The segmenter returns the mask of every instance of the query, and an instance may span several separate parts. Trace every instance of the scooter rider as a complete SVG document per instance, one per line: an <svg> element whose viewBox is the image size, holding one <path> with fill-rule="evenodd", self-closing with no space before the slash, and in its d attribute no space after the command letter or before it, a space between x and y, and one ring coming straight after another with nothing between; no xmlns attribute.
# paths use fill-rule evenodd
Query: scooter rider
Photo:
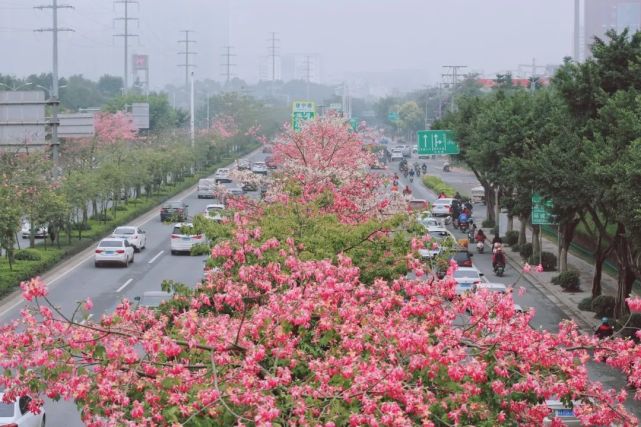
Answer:
<svg viewBox="0 0 641 427"><path fill-rule="evenodd" d="M596 329L595 334L599 339L604 339L609 337L613 335L614 331L614 329L609 323L609 319L606 317L604 317L600 326Z"/></svg>
<svg viewBox="0 0 641 427"><path fill-rule="evenodd" d="M477 243L480 242L484 243L487 238L487 237L483 231L482 229L479 229L476 235L475 239Z"/></svg>
<svg viewBox="0 0 641 427"><path fill-rule="evenodd" d="M500 246L494 252L492 260L493 270L496 271L498 266L502 266L504 268L506 264L505 255L502 250Z"/></svg>

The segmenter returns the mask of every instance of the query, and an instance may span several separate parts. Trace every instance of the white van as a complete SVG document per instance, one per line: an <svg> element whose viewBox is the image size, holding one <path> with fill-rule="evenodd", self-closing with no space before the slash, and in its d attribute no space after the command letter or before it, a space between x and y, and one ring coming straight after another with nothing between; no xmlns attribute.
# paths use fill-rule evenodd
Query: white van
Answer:
<svg viewBox="0 0 641 427"><path fill-rule="evenodd" d="M197 190L197 196L199 199L204 198L214 198L214 192L216 184L214 180L210 179L200 179L198 183Z"/></svg>

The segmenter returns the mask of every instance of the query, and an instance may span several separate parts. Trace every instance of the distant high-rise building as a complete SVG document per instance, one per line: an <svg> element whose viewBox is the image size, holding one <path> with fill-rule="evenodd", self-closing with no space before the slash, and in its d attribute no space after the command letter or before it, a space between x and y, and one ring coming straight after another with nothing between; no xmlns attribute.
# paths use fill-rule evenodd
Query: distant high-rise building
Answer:
<svg viewBox="0 0 641 427"><path fill-rule="evenodd" d="M575 46L579 45L582 51L581 60L590 55L590 46L594 41L594 37L602 38L607 31L611 29L621 32L627 27L632 33L641 29L641 0L584 0L583 5L583 22L578 24L578 28L582 28L584 31L575 31L575 38L583 35L582 40L575 40ZM580 15L580 13L575 13L575 18Z"/></svg>

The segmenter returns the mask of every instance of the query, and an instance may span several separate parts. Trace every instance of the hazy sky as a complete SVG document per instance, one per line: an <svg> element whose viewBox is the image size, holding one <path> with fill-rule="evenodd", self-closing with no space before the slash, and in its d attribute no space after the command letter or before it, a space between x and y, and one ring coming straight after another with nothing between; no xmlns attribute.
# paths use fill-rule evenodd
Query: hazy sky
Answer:
<svg viewBox="0 0 641 427"><path fill-rule="evenodd" d="M130 15L139 18L139 23L132 22L132 31L141 36L131 41L131 51L150 54L152 88L184 81L184 74L177 65L183 60L176 53L181 47L176 41L182 37L180 30L195 30L197 78L221 79L222 48L226 45L233 45L234 74L249 81L258 80L260 59L267 55L267 40L271 31L277 31L281 53L317 53L322 59L323 78L327 81L340 79L344 73L403 70L425 70L425 84L440 80L441 64L461 64L488 74L517 69L519 64L530 63L534 57L540 65L560 63L563 57L572 54L573 0L321 0L313 1L278 0L139 0L139 4L130 6ZM122 15L123 6L108 0L57 0L76 8L60 10L60 26L73 28L75 33L60 33L60 75L81 74L94 79L106 73L119 75L123 73L123 42L112 35L121 32L121 22L114 22L114 18ZM45 4L52 0L0 0L0 73L22 75L49 71L51 67L51 33L36 33L33 29L51 26L51 12L32 9L34 5Z"/></svg>

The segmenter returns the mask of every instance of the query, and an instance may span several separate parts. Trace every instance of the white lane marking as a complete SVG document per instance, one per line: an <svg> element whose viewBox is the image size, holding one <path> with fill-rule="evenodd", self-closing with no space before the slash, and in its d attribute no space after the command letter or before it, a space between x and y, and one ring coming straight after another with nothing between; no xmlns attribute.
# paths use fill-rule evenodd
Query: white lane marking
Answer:
<svg viewBox="0 0 641 427"><path fill-rule="evenodd" d="M117 293L121 292L124 288L128 286L133 280L133 278L131 278L128 280L121 286L116 290Z"/></svg>
<svg viewBox="0 0 641 427"><path fill-rule="evenodd" d="M151 264L159 257L164 253L164 250L161 250L158 254L153 257L149 262L148 260L148 264Z"/></svg>

